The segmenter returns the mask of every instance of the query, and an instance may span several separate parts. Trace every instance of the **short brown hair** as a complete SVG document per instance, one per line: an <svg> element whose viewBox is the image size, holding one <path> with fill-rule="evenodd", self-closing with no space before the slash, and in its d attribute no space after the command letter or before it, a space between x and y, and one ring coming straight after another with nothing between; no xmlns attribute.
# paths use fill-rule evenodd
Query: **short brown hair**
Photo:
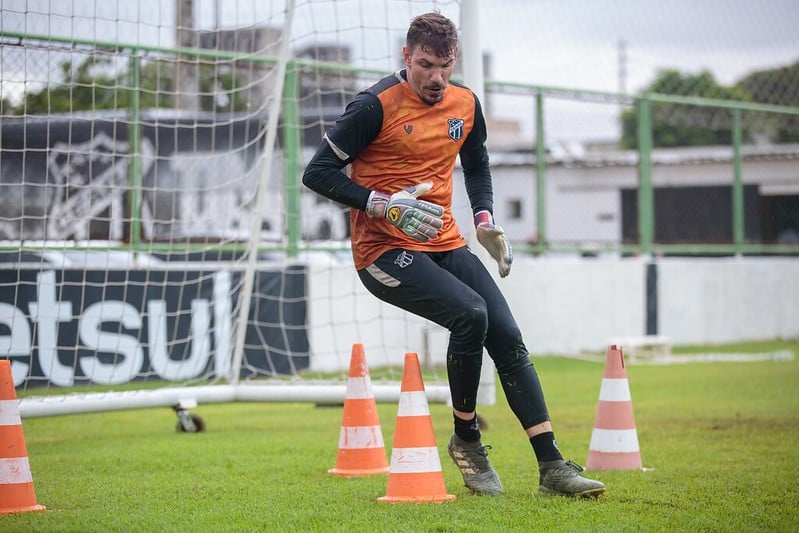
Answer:
<svg viewBox="0 0 799 533"><path fill-rule="evenodd" d="M451 20L437 12L430 12L416 17L412 20L406 36L406 47L412 51L421 44L422 50L430 50L440 57L446 57L457 52L459 43L459 37L457 28Z"/></svg>

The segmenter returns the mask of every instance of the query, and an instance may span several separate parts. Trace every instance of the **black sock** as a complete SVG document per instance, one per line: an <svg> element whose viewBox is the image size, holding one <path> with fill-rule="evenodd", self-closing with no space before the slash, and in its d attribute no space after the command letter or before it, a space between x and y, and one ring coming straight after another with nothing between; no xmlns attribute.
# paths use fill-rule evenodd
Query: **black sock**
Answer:
<svg viewBox="0 0 799 533"><path fill-rule="evenodd" d="M476 414L472 420L464 420L455 415L454 415L454 433L462 440L468 442L475 442L480 440L481 436L479 425Z"/></svg>
<svg viewBox="0 0 799 533"><path fill-rule="evenodd" d="M539 463L554 461L559 460L564 460L558 448L555 440L554 433L550 431L542 433L530 438L530 441L535 453L537 459Z"/></svg>

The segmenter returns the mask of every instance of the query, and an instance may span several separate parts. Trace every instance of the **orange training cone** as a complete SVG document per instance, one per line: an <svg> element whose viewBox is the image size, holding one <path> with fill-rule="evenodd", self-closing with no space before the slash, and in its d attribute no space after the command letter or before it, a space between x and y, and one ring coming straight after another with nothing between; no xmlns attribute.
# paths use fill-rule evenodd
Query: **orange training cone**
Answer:
<svg viewBox="0 0 799 533"><path fill-rule="evenodd" d="M455 500L455 496L447 493L434 433L417 354L413 353L406 353L399 402L386 496L377 499L381 502L397 503L402 502L441 502Z"/></svg>
<svg viewBox="0 0 799 533"><path fill-rule="evenodd" d="M642 469L639 445L635 425L630 391L626 373L622 348L612 344L607 351L605 369L599 397L595 423L589 447L589 453L586 468L592 470L627 470Z"/></svg>
<svg viewBox="0 0 799 533"><path fill-rule="evenodd" d="M327 472L346 477L388 473L388 464L369 373L362 344L353 344L343 410L336 467Z"/></svg>
<svg viewBox="0 0 799 533"><path fill-rule="evenodd" d="M44 506L37 504L34 489L14 385L9 360L0 360L0 514L7 514L20 512L45 510Z"/></svg>

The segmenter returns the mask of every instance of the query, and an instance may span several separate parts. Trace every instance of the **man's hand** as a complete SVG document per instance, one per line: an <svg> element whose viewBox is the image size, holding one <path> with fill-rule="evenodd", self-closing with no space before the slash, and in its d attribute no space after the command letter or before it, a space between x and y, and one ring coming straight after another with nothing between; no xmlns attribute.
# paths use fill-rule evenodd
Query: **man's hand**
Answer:
<svg viewBox="0 0 799 533"><path fill-rule="evenodd" d="M513 259L511 246L501 227L494 224L493 217L489 211L481 211L474 215L474 222L476 229L477 238L480 243L489 253L498 265L500 277L504 278L509 274Z"/></svg>
<svg viewBox="0 0 799 533"><path fill-rule="evenodd" d="M372 218L382 218L401 229L404 233L421 242L425 242L436 237L443 224L444 209L439 205L416 199L432 188L432 182L424 182L416 185L409 187L390 196L384 193L373 191L370 196L366 208L366 214Z"/></svg>

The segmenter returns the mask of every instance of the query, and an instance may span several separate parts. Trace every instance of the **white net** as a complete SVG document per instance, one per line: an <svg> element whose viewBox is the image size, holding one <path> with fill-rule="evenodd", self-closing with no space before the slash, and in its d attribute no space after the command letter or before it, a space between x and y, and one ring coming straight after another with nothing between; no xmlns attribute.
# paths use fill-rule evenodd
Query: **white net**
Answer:
<svg viewBox="0 0 799 533"><path fill-rule="evenodd" d="M302 167L322 135L354 93L399 66L401 40L413 14L440 7L457 21L457 2L235 2L187 1L117 3L3 1L0 65L2 127L0 229L0 357L11 359L15 384L22 396L143 389L168 390L177 385L223 384L271 379L343 381L353 343L364 343L370 367L385 368L379 378L399 382L404 352L416 351L430 364L433 349L443 354L441 332L376 302L357 282L348 251L348 212L300 186Z"/></svg>
<svg viewBox="0 0 799 533"><path fill-rule="evenodd" d="M482 101L488 124L496 216L514 246L516 275L503 286L533 354L595 348L607 335L595 317L579 328L549 307L551 302L575 300L575 308L590 308L572 284L550 298L523 281L542 279L524 268L562 253L615 258L659 248L673 254L797 253L797 33L790 22L798 6L788 1L765 5L736 1L587 4L578 0L517 2L370 0L196 0L113 2L2 0L0 22L0 357L10 358L21 395L89 389L166 389L173 385L214 385L221 398L224 384L344 379L353 343L362 343L374 378L398 382L403 353L417 351L432 380L441 381L447 332L376 301L356 279L348 248L348 211L304 189L301 172L325 132L354 94L399 67L402 38L413 15L437 9L465 29L459 66L471 50L483 55L485 89ZM455 217L469 216L461 179L455 179ZM483 87L465 78L465 69L455 74L479 93ZM646 160L652 162L648 185L641 181Z"/></svg>

